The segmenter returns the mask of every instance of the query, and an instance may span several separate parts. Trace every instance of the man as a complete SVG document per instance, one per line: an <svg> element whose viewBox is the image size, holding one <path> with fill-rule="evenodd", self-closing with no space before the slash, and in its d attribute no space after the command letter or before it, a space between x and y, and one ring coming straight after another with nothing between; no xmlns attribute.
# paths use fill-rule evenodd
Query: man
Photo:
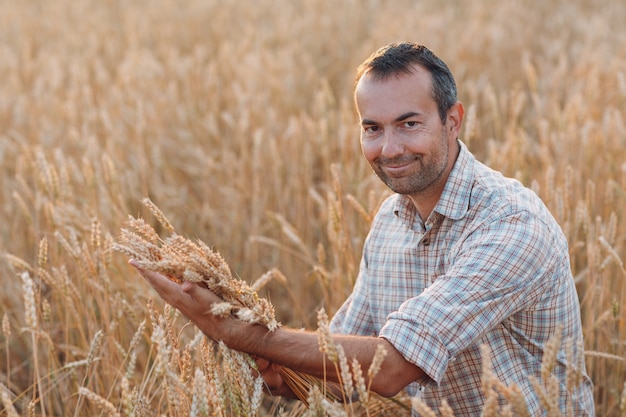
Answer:
<svg viewBox="0 0 626 417"><path fill-rule="evenodd" d="M529 382L530 374L539 378L545 343L559 330L565 340L583 341L578 300L570 268L567 243L558 224L536 195L516 181L508 179L477 161L458 138L464 114L463 104L457 100L456 84L447 66L426 47L410 43L398 43L379 49L359 67L354 99L360 119L362 152L378 176L395 194L382 203L364 247L360 271L353 292L331 321L334 340L342 345L349 360L355 358L367 370L379 344L388 351L379 373L371 382L371 390L388 397L405 388L412 395L418 395L435 410L445 398L457 416L480 416L486 399L481 384L481 344L490 348L494 373L507 385L516 384L521 388L531 415L542 415L541 405ZM229 318L217 318L208 313L210 304L221 300L205 288L187 283L180 286L151 271L140 271L158 293L197 325L210 338L223 341L230 347L259 357L267 384L276 395L291 395L277 371L282 366L321 377L334 378L333 372L326 372L316 333L285 329L269 332L264 327ZM566 392L566 356L562 347L554 371L561 383L560 408L573 407L576 415L594 415L592 385L583 368L584 382L573 392Z"/></svg>

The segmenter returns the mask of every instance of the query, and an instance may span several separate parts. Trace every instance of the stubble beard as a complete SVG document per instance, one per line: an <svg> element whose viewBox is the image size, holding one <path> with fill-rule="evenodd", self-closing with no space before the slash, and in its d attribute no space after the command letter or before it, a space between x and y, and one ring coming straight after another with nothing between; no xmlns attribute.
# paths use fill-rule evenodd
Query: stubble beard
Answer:
<svg viewBox="0 0 626 417"><path fill-rule="evenodd" d="M410 196L422 194L439 183L447 168L450 149L447 139L443 131L440 144L441 153L433 154L428 158L423 154L412 155L411 158L415 159L415 163L421 166L414 172L404 177L398 178L388 176L382 168L382 165L390 163L396 163L400 160L405 160L410 159L406 156L393 160L388 160L378 159L371 164L372 168L381 180L395 193Z"/></svg>

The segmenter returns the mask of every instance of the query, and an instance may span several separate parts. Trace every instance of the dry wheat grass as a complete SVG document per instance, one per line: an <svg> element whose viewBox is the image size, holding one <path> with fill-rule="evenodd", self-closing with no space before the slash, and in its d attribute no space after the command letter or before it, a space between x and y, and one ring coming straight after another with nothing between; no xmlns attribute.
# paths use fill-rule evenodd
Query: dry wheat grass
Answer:
<svg viewBox="0 0 626 417"><path fill-rule="evenodd" d="M623 1L566 0L443 3L434 0L385 2L308 0L301 2L262 0L244 9L236 2L189 0L184 7L172 0L121 2L32 1L0 2L0 213L0 251L5 255L0 270L3 281L0 310L3 319L1 381L6 387L19 415L96 415L102 412L77 391L88 374L86 388L115 404L122 415L174 414L153 367L156 352L145 291L138 280L129 280L126 264L109 249L129 213L148 214L135 197L148 195L175 219L177 227L215 244L239 276L258 277L277 267L290 279L289 286L272 279L258 293L270 295L282 323L313 328L321 305L331 315L350 291L370 219L385 192L359 153L357 125L351 98L353 68L375 48L394 39L419 40L441 53L457 77L461 97L468 110L463 138L481 160L534 188L558 219L568 239L573 270L581 301L587 368L594 382L597 416L625 416L626 288L622 266L626 256L626 140L626 61L624 56L626 5ZM34 344L25 316L23 271L32 279L37 325ZM198 350L186 348L196 335L181 325L177 347L199 367ZM86 366L94 337L104 331L96 360ZM265 415L280 415L285 404L270 402ZM195 367L172 368L192 381ZM209 401L222 401L211 391Z"/></svg>

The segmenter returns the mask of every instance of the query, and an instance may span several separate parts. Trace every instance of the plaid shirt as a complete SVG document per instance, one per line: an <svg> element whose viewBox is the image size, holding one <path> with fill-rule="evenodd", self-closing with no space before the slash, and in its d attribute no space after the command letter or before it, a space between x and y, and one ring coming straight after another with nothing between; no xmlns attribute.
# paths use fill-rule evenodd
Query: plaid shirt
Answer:
<svg viewBox="0 0 626 417"><path fill-rule="evenodd" d="M425 223L409 199L400 195L392 195L381 206L365 243L359 274L353 292L333 318L330 329L336 333L380 336L386 339L410 362L415 364L427 374L428 380L411 383L407 388L409 395L418 395L436 410L444 397L457 416L480 416L485 399L481 384L482 368L480 346L485 344L490 348L493 371L503 383L519 385L532 415L544 415L539 400L528 380L529 374L539 378L545 343L561 325L564 339L569 338L582 345L582 333L579 303L570 267L567 242L558 224L537 196L517 181L506 178L477 161L460 141L461 150L439 201ZM563 413L571 405L576 416L594 415L592 384L583 367L584 383L573 393L566 393L566 353L562 343L553 373L561 382L560 406Z"/></svg>

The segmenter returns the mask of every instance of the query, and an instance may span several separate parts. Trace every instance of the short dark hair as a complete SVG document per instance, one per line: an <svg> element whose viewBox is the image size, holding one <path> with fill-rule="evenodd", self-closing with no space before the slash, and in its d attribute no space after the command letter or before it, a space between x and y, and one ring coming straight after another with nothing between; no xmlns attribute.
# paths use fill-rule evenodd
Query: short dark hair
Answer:
<svg viewBox="0 0 626 417"><path fill-rule="evenodd" d="M432 84L432 96L437 104L441 121L445 124L448 110L457 102L457 89L455 80L447 65L429 49L425 46L409 42L400 42L387 45L377 50L371 55L357 68L356 84L366 72L380 81L399 73L405 73L412 74L412 65L419 65L424 68L431 74Z"/></svg>

